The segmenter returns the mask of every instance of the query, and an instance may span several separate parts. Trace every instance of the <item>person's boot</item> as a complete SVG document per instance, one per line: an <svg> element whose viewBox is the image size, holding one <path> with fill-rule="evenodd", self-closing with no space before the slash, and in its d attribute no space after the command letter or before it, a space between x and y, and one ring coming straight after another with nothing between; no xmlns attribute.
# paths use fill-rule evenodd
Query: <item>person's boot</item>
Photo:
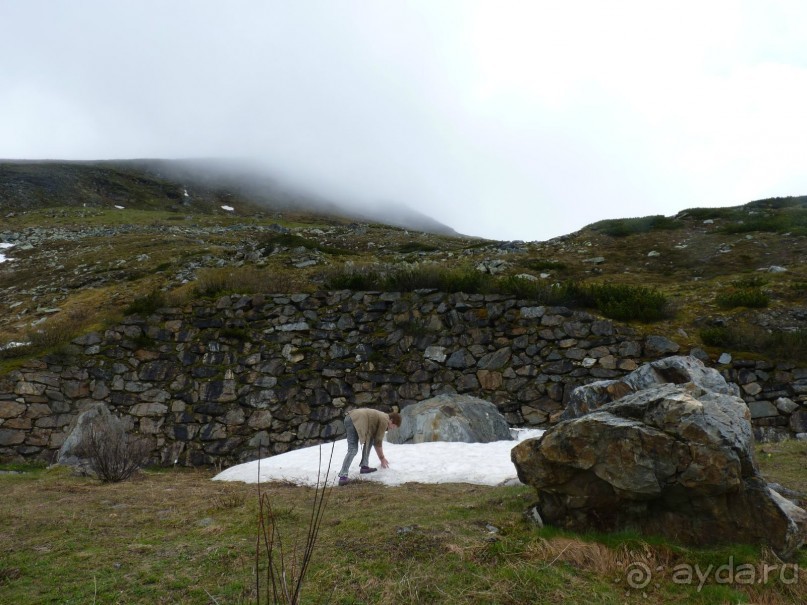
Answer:
<svg viewBox="0 0 807 605"><path fill-rule="evenodd" d="M361 466L360 471L361 474L367 474L372 473L377 471L377 468L375 468L367 466Z"/></svg>

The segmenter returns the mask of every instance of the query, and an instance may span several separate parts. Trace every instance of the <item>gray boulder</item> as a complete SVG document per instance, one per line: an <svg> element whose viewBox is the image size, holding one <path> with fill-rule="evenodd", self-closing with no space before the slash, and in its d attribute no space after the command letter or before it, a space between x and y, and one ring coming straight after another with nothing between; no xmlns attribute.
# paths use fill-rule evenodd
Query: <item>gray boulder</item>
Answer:
<svg viewBox="0 0 807 605"><path fill-rule="evenodd" d="M400 428L387 431L387 441L398 444L438 441L449 441L471 443L485 443L495 441L512 439L508 424L494 404L468 395L443 394L405 407L401 412L402 421Z"/></svg>
<svg viewBox="0 0 807 605"><path fill-rule="evenodd" d="M708 391L736 396L740 395L739 387L733 383L728 383L717 370L705 366L702 361L692 356L672 356L648 363L620 379L598 381L577 387L571 394L562 419L578 418L610 402L637 391L664 384L682 384L691 383Z"/></svg>
<svg viewBox="0 0 807 605"><path fill-rule="evenodd" d="M68 431L68 435L58 452L56 462L57 464L75 467L80 470L86 471L89 467L89 461L81 456L80 445L83 436L91 424L98 418L104 418L108 419L113 416L106 405L102 403L96 403L79 414L71 424Z"/></svg>
<svg viewBox="0 0 807 605"><path fill-rule="evenodd" d="M782 558L791 558L807 539L807 513L769 488L759 473L754 454L749 411L743 400L733 394L708 390L693 382L682 384L657 384L598 406L594 411L559 423L537 439L526 440L512 449L511 457L521 481L536 488L538 495L537 511L546 523L578 531L604 531L637 530L691 544L736 543L760 543L768 545ZM658 368L641 372L638 376L649 378ZM698 376L710 383L711 376Z"/></svg>

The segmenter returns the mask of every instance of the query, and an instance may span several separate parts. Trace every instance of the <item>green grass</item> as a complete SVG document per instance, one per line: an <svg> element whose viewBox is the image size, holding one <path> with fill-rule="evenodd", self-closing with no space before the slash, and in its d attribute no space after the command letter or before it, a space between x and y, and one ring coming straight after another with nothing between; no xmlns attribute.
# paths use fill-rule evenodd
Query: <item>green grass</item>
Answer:
<svg viewBox="0 0 807 605"><path fill-rule="evenodd" d="M733 558L736 564L774 562L763 548L741 545L691 549L657 537L645 537L630 533L580 535L553 528L535 529L521 514L536 496L530 487L491 487L457 484L386 487L373 482L358 481L330 493L303 595L303 603L366 603L545 604L698 603L703 605L763 602L769 605L803 602L807 594L807 577L794 586L772 581L766 585L718 584L712 575L704 585L675 583L672 576L675 565L718 566ZM2 601L22 605L45 603L215 603L219 605L255 603L254 569L258 510L257 485L211 482L209 471L174 470L148 471L123 484L103 484L92 478L73 476L67 469L38 467L21 474L0 474L0 592ZM272 482L260 488L271 499L289 557L305 538L313 489ZM803 463L807 443L764 445L761 463L767 478L803 490ZM647 563L655 577L644 589L633 589L626 583L629 563Z"/></svg>

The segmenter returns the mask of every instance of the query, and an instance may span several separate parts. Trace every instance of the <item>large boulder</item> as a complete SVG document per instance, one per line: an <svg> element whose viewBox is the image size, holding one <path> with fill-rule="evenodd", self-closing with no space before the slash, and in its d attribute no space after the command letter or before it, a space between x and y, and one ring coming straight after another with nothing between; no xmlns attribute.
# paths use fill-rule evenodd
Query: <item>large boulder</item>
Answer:
<svg viewBox="0 0 807 605"><path fill-rule="evenodd" d="M449 441L471 443L486 443L495 441L512 439L508 424L495 405L487 401L467 395L443 394L405 407L401 412L401 427L388 431L386 440L396 444L438 441Z"/></svg>
<svg viewBox="0 0 807 605"><path fill-rule="evenodd" d="M560 422L538 438L525 441L513 448L511 455L521 481L536 488L538 495L537 511L546 523L578 531L636 530L694 544L729 543L766 543L782 557L791 557L807 538L807 513L772 490L760 476L754 455L749 411L743 400L730 393L732 387L718 382L714 391L692 382L681 384L656 384L634 393L631 389L587 414ZM636 374L646 378L659 371L658 366Z"/></svg>

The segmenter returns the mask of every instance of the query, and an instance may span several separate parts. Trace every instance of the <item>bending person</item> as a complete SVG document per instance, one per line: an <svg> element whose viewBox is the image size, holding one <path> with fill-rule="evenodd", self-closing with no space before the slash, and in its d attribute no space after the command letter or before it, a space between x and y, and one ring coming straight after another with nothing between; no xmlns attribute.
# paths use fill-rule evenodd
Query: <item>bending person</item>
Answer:
<svg viewBox="0 0 807 605"><path fill-rule="evenodd" d="M370 445L374 447L382 468L389 468L389 463L383 452L383 440L385 432L389 429L401 426L401 417L396 411L389 414L370 408L359 408L348 413L344 419L348 448L342 467L339 473L339 485L345 485L348 481L348 471L351 464L358 451L359 442L363 445L360 466L360 474L374 473L377 469L369 466Z"/></svg>

